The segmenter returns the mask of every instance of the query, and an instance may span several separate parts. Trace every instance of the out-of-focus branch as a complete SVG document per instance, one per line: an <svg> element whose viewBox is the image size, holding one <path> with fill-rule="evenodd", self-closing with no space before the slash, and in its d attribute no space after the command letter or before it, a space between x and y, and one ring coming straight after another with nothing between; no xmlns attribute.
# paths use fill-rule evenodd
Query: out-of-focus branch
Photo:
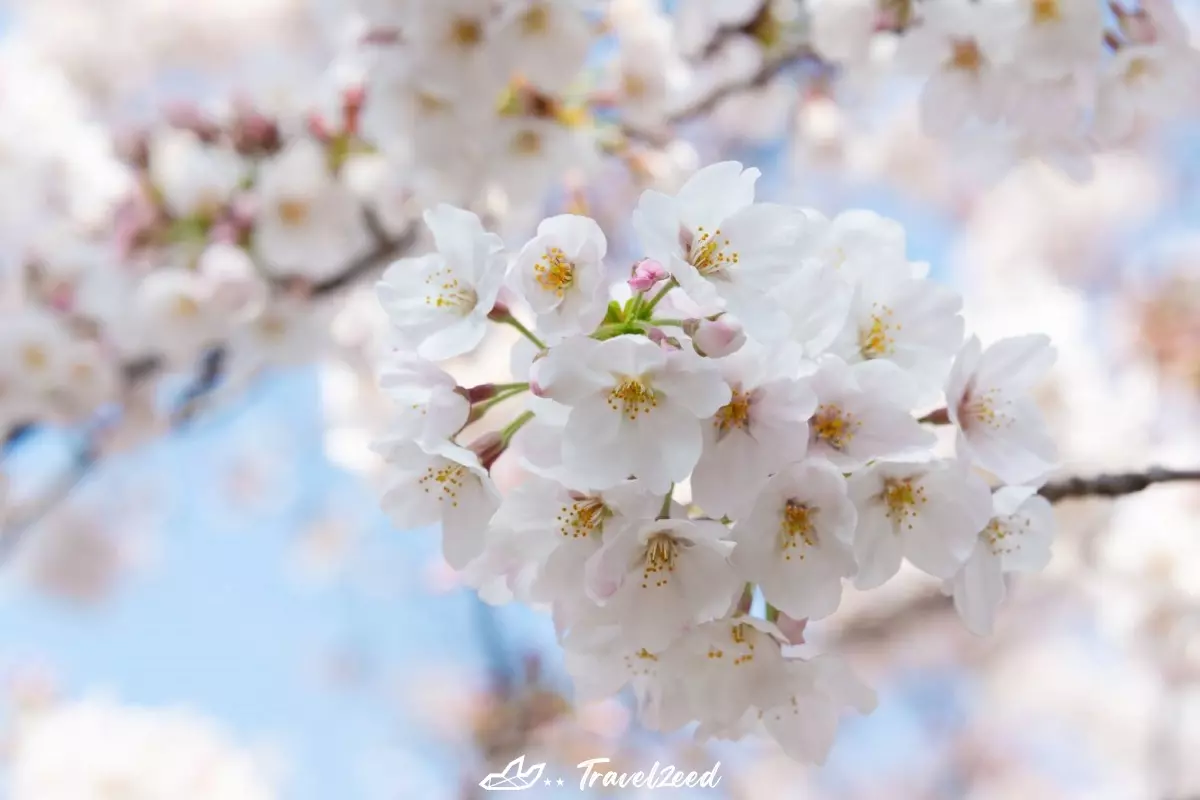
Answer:
<svg viewBox="0 0 1200 800"><path fill-rule="evenodd" d="M1200 469L1175 470L1158 467L1153 467L1141 472L1104 474L1088 477L1071 477L1048 483L1040 489L1040 494L1052 502L1058 502L1066 499L1088 497L1118 497L1140 492L1156 484L1175 482L1200 481Z"/></svg>
<svg viewBox="0 0 1200 800"><path fill-rule="evenodd" d="M0 565L6 562L33 527L69 497L75 488L100 461L99 450L93 438L89 438L70 466L51 487L26 508L15 510L13 519L0 530ZM309 288L307 296L315 299L329 297L366 279L389 261L399 258L413 246L418 234L418 227L412 224L396 238L387 234L374 216L367 213L367 223L375 242L370 251L352 261L338 274ZM219 344L205 353L193 378L183 390L178 404L170 416L172 427L180 427L194 417L204 399L220 382L227 360L227 348ZM151 378L164 367L160 359L151 357L131 362L124 367L125 384L131 387ZM22 425L14 427L6 436L5 446L12 444L29 433L35 426ZM280 278L275 283L276 288L290 287L293 282Z"/></svg>
<svg viewBox="0 0 1200 800"><path fill-rule="evenodd" d="M661 129L636 126L626 122L622 123L621 130L626 138L660 145L669 143L671 139L669 132L669 127L697 118L710 111L726 98L768 81L791 66L816 57L808 43L801 43L766 58L759 70L745 80L723 84L670 113Z"/></svg>

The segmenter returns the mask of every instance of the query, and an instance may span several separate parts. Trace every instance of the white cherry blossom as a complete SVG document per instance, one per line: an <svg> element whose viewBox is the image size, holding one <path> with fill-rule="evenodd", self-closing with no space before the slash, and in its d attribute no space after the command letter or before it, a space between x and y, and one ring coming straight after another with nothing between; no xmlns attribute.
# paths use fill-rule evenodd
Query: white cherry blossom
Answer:
<svg viewBox="0 0 1200 800"><path fill-rule="evenodd" d="M853 577L857 567L851 547L857 518L856 510L849 496L846 481L838 470L822 460L810 460L785 467L768 480L749 514L735 524L732 535L737 545L731 559L739 574L760 587L767 602L793 618L823 618L836 611L841 599L843 578Z"/></svg>
<svg viewBox="0 0 1200 800"><path fill-rule="evenodd" d="M671 728L679 727L697 718L709 726L724 727L735 724L753 707L770 706L785 699L789 668L780 648L784 638L775 626L763 620L743 616L725 618L701 624L680 637L661 657L666 670L682 683L689 716L678 720L663 719Z"/></svg>
<svg viewBox="0 0 1200 800"><path fill-rule="evenodd" d="M598 225L590 218L574 215L560 215L545 220L538 226L537 235L525 245L517 256L512 268L514 282L536 315L539 329L555 336L592 332L604 317L609 298L603 260L607 250L606 238Z"/></svg>
<svg viewBox="0 0 1200 800"><path fill-rule="evenodd" d="M1008 483L1021 483L1044 475L1055 466L1056 450L1037 405L1029 394L1055 360L1055 352L1046 336L1030 335L999 340L984 351L977 337L969 339L956 358L946 385L947 408L950 420L958 427L957 444L958 452Z"/></svg>
<svg viewBox="0 0 1200 800"><path fill-rule="evenodd" d="M488 314L492 311L504 279L506 267L502 240L495 234L486 232L475 214L446 205L441 205L425 213L425 222L432 233L437 250L422 257L400 259L389 267L377 288L379 297L395 329L424 359L441 360L468 352L478 345L486 333Z"/></svg>
<svg viewBox="0 0 1200 800"><path fill-rule="evenodd" d="M326 152L317 142L307 139L298 139L285 150L261 166L257 184L259 211L255 232L254 249L267 269L277 274L295 275L316 281L325 279L345 268L347 262L366 251L370 246L370 236L352 190L329 172Z"/></svg>
<svg viewBox="0 0 1200 800"><path fill-rule="evenodd" d="M592 35L590 25L584 13L585 0L520 0L510 5L495 33L500 48L510 55L510 67L540 89L551 92L562 92L576 79L586 60Z"/></svg>
<svg viewBox="0 0 1200 800"><path fill-rule="evenodd" d="M381 373L379 386L395 403L398 413L386 437L379 442L381 446L398 445L409 441L433 446L442 441L447 441L466 425L470 411L470 402L458 389L455 379L434 364L415 357L399 355L395 360L387 363Z"/></svg>
<svg viewBox="0 0 1200 800"><path fill-rule="evenodd" d="M178 217L213 216L232 198L244 176L245 166L242 160L235 152L223 145L204 143L194 132L170 128L157 136L150 143L150 177L171 213Z"/></svg>
<svg viewBox="0 0 1200 800"><path fill-rule="evenodd" d="M819 403L809 423L810 434L809 455L825 458L844 471L858 469L874 459L903 457L918 454L930 447L934 441L934 435L920 426L909 412L913 399L911 383L903 372L893 364L882 361L869 361L851 366L836 356L823 356L810 380Z"/></svg>
<svg viewBox="0 0 1200 800"><path fill-rule="evenodd" d="M749 346L717 362L719 370L732 395L703 426L703 451L691 477L692 499L713 517L740 516L753 501L764 480L783 466L804 458L808 442L808 421L816 407L816 398L807 381L796 374L798 370L773 363L771 355L757 346Z"/></svg>
<svg viewBox="0 0 1200 800"><path fill-rule="evenodd" d="M1010 572L1036 572L1045 568L1051 557L1051 545L1055 530L1055 520L1051 504L1033 488L1013 486L999 489L992 495L993 517L978 535L973 549L964 565L947 584L953 595L955 608L969 630L978 635L990 635L996 614L1006 594L1004 575Z"/></svg>
<svg viewBox="0 0 1200 800"><path fill-rule="evenodd" d="M587 589L594 600L602 606L604 621L620 621L623 640L632 646L658 652L670 645L690 626L720 617L730 610L735 594L743 586L728 561L734 544L726 538L728 532L723 524L707 520L661 519L632 522L607 537L602 547L589 560L586 567Z"/></svg>
<svg viewBox="0 0 1200 800"><path fill-rule="evenodd" d="M844 709L852 709L864 715L875 709L877 702L874 691L867 687L841 659L833 656L819 656L809 660L793 660L788 663L789 676L787 700L761 712L761 725L790 757L802 762L819 764L824 762L834 742L840 717Z"/></svg>
<svg viewBox="0 0 1200 800"><path fill-rule="evenodd" d="M754 185L760 174L757 169L744 169L739 162L724 162L703 168L691 177L673 197L649 189L642 195L634 215L634 227L648 256L665 265L682 287L696 302L706 306L716 303L732 312L753 336L777 336L783 323L782 312L771 308L765 299L783 282L790 270L796 266L796 250L809 222L801 210L786 206L754 202Z"/></svg>
<svg viewBox="0 0 1200 800"><path fill-rule="evenodd" d="M1100 57L1103 44L1103 21L1101 4L1092 0L1014 0L1020 19L1020 26L1017 31L1013 62L1021 72L1036 80L1059 78L1082 69L1094 68Z"/></svg>
<svg viewBox="0 0 1200 800"><path fill-rule="evenodd" d="M963 340L964 322L960 314L962 301L958 293L933 281L904 278L893 280L875 278L862 281L856 292L846 327L831 351L850 363L873 360L889 361L902 369L920 393L931 391L941 385Z"/></svg>
<svg viewBox="0 0 1200 800"><path fill-rule="evenodd" d="M447 441L426 449L415 444L380 445L377 449L390 466L390 481L382 500L383 507L399 529L406 530L437 523L441 524L444 557L452 567L463 568L483 551L486 529L499 504L499 495L476 453Z"/></svg>
<svg viewBox="0 0 1200 800"><path fill-rule="evenodd" d="M951 578L966 560L991 513L991 497L986 483L955 459L926 463L879 463L855 474L850 480L849 491L858 513L858 523L854 538L854 553L859 566L855 585L860 589L876 588L896 574L904 558L921 570L942 579Z"/></svg>
<svg viewBox="0 0 1200 800"><path fill-rule="evenodd" d="M603 341L580 340L565 348L555 348L535 365L533 375L543 395L571 407L562 440L563 464L576 474L589 476L594 488L608 488L636 475L654 493L666 493L671 483L685 479L702 453L702 422L731 400L731 391L711 362L687 350L667 351L643 337L624 335Z"/></svg>

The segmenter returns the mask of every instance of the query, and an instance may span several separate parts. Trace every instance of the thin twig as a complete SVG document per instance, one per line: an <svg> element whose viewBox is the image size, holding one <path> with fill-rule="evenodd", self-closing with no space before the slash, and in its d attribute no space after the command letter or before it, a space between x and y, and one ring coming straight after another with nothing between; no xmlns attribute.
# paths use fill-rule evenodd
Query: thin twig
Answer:
<svg viewBox="0 0 1200 800"><path fill-rule="evenodd" d="M33 527L65 501L89 473L98 460L94 451L89 447L79 453L68 470L59 476L52 487L41 495L31 508L26 509L17 519L4 527L0 534L0 564L7 563Z"/></svg>
<svg viewBox="0 0 1200 800"><path fill-rule="evenodd" d="M1200 481L1200 469L1174 470L1158 467L1153 467L1141 472L1103 474L1090 477L1071 477L1048 483L1040 489L1040 494L1052 502L1058 502L1066 499L1086 497L1118 497L1140 492L1156 484L1175 482Z"/></svg>
<svg viewBox="0 0 1200 800"><path fill-rule="evenodd" d="M801 43L765 59L760 69L746 80L722 85L682 107L674 110L667 118L662 128L646 128L623 122L620 129L626 138L644 141L657 145L668 144L671 138L666 128L698 117L710 111L725 99L749 88L763 84L793 65L814 57L814 53L808 43Z"/></svg>

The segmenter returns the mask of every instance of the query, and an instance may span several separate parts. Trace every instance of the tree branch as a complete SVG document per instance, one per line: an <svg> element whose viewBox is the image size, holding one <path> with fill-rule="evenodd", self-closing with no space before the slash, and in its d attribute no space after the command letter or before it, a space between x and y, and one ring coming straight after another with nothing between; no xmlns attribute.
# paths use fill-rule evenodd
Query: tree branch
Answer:
<svg viewBox="0 0 1200 800"><path fill-rule="evenodd" d="M1047 483L1038 492L1052 502L1058 502L1066 499L1086 497L1104 497L1113 498L1140 492L1156 484L1175 482L1200 481L1200 469L1180 470L1173 470L1160 467L1153 467L1141 472L1106 474L1089 477L1071 477Z"/></svg>
<svg viewBox="0 0 1200 800"><path fill-rule="evenodd" d="M817 57L807 43L800 43L766 58L760 69L746 80L725 84L681 107L669 114L663 127L654 129L641 127L628 122L622 122L620 128L626 138L644 141L657 145L670 143L669 127L698 117L710 111L726 98L766 82L793 65Z"/></svg>

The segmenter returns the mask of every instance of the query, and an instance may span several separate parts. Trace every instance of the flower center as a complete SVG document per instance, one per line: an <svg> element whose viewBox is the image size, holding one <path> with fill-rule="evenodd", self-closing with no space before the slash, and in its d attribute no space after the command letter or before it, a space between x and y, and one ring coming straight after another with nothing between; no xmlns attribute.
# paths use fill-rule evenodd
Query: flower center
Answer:
<svg viewBox="0 0 1200 800"><path fill-rule="evenodd" d="M751 398L750 393L745 393L738 389L734 389L731 401L717 411L714 417L714 425L718 428L718 436L723 436L733 429L748 430L750 422Z"/></svg>
<svg viewBox="0 0 1200 800"><path fill-rule="evenodd" d="M557 298L562 298L566 289L570 288L573 284L574 278L574 264L568 260L562 250L556 247L552 247L547 249L542 258L534 266L536 282L544 289L555 294Z"/></svg>
<svg viewBox="0 0 1200 800"><path fill-rule="evenodd" d="M258 324L259 330L265 339L272 341L277 341L283 338L287 330L287 324L280 318L273 315L269 315L261 318Z"/></svg>
<svg viewBox="0 0 1200 800"><path fill-rule="evenodd" d="M478 301L477 295L472 287L462 285L449 267L443 267L426 278L425 282L430 292L425 298L425 304L438 309L444 309L457 312L462 316L469 314L475 307Z"/></svg>
<svg viewBox="0 0 1200 800"><path fill-rule="evenodd" d="M450 33L450 39L452 44L463 49L470 49L475 47L483 41L483 25L478 19L467 17L459 17L452 22Z"/></svg>
<svg viewBox="0 0 1200 800"><path fill-rule="evenodd" d="M450 106L446 101L430 93L422 91L418 91L415 95L414 99L418 110L424 113L432 115L447 110Z"/></svg>
<svg viewBox="0 0 1200 800"><path fill-rule="evenodd" d="M1022 534L1026 533L1030 523L1027 519L1018 517L1010 517L1004 520L993 518L980 534L992 553L998 556L1012 553L1020 549L1021 545L1020 540Z"/></svg>
<svg viewBox="0 0 1200 800"><path fill-rule="evenodd" d="M619 410L631 421L636 421L641 414L649 414L658 404L657 393L643 381L635 378L622 377L616 387L609 392L608 405L614 410Z"/></svg>
<svg viewBox="0 0 1200 800"><path fill-rule="evenodd" d="M1149 59L1139 57L1131 60L1125 69L1124 78L1125 82L1129 84L1137 84L1152 76L1156 71L1153 65Z"/></svg>
<svg viewBox="0 0 1200 800"><path fill-rule="evenodd" d="M533 6L523 14L520 21L523 32L527 35L537 35L546 33L549 29L550 15L548 10L545 5L540 3Z"/></svg>
<svg viewBox="0 0 1200 800"><path fill-rule="evenodd" d="M523 156L531 156L539 154L542 150L542 139L540 135L532 130L525 129L518 132L512 139L510 143L510 150L515 154Z"/></svg>
<svg viewBox="0 0 1200 800"><path fill-rule="evenodd" d="M1012 419L1001 410L1002 402L994 388L980 394L968 393L959 406L959 418L965 426L972 423L982 425L997 430L1012 424Z"/></svg>
<svg viewBox="0 0 1200 800"><path fill-rule="evenodd" d="M49 362L49 355L44 347L35 343L28 343L23 348L21 352L21 359L25 367L32 371L41 371L45 369Z"/></svg>
<svg viewBox="0 0 1200 800"><path fill-rule="evenodd" d="M792 561L792 550L796 550L800 560L805 560L805 547L816 547L817 537L813 518L816 512L807 505L793 500L788 500L782 511L779 535L779 546L785 560Z"/></svg>
<svg viewBox="0 0 1200 800"><path fill-rule="evenodd" d="M877 308L876 312L871 315L871 324L865 328L860 328L859 335L859 346L862 357L867 360L895 354L895 340L890 331L902 329L901 325L892 323L890 319L893 315L893 309L886 307Z"/></svg>
<svg viewBox="0 0 1200 800"><path fill-rule="evenodd" d="M622 93L627 97L634 99L641 99L648 93L648 84L645 78L638 74L626 71L621 75L621 85Z"/></svg>
<svg viewBox="0 0 1200 800"><path fill-rule="evenodd" d="M185 295L180 295L175 298L171 310L174 316L184 319L192 319L199 315L200 309L199 303L192 297Z"/></svg>
<svg viewBox="0 0 1200 800"><path fill-rule="evenodd" d="M299 227L305 224L310 216L310 204L304 200L296 199L283 199L277 205L277 215L286 227Z"/></svg>
<svg viewBox="0 0 1200 800"><path fill-rule="evenodd" d="M1060 20L1062 16L1061 0L1032 0L1032 21L1036 24L1046 24Z"/></svg>
<svg viewBox="0 0 1200 800"><path fill-rule="evenodd" d="M430 466L418 480L418 486L423 489L426 494L434 494L439 503L449 501L452 507L458 507L459 492L463 488L467 470L464 466L454 463L449 463L440 467Z"/></svg>
<svg viewBox="0 0 1200 800"><path fill-rule="evenodd" d="M909 529L913 528L912 521L917 515L918 507L926 503L927 499L923 486L914 486L911 479L889 479L885 482L883 495L887 508L887 516L895 524L906 524Z"/></svg>
<svg viewBox="0 0 1200 800"><path fill-rule="evenodd" d="M741 256L735 251L725 252L730 244L730 239L722 239L720 228L708 233L702 225L697 230L697 236L686 236L686 248L687 260L705 277L717 277L739 262Z"/></svg>
<svg viewBox="0 0 1200 800"><path fill-rule="evenodd" d="M666 532L653 535L647 542L644 558L644 564L642 588L648 588L652 585L657 588L668 585L670 573L674 572L678 548L676 541Z"/></svg>
<svg viewBox="0 0 1200 800"><path fill-rule="evenodd" d="M648 651L646 648L642 648L633 654L628 654L624 656L627 671L632 675L650 676L656 671L656 665L659 659L657 655Z"/></svg>
<svg viewBox="0 0 1200 800"><path fill-rule="evenodd" d="M957 40L952 43L952 52L948 64L951 69L972 73L979 73L983 62L982 54L976 42L969 40Z"/></svg>
<svg viewBox="0 0 1200 800"><path fill-rule="evenodd" d="M836 450L843 450L852 440L861 423L854 419L853 415L834 405L820 404L813 418L813 430L817 438L823 441Z"/></svg>
<svg viewBox="0 0 1200 800"><path fill-rule="evenodd" d="M559 514L556 518L561 533L564 537L577 539L588 537L602 530L604 520L610 515L606 506L599 498L583 496L576 500L571 505L562 507Z"/></svg>

